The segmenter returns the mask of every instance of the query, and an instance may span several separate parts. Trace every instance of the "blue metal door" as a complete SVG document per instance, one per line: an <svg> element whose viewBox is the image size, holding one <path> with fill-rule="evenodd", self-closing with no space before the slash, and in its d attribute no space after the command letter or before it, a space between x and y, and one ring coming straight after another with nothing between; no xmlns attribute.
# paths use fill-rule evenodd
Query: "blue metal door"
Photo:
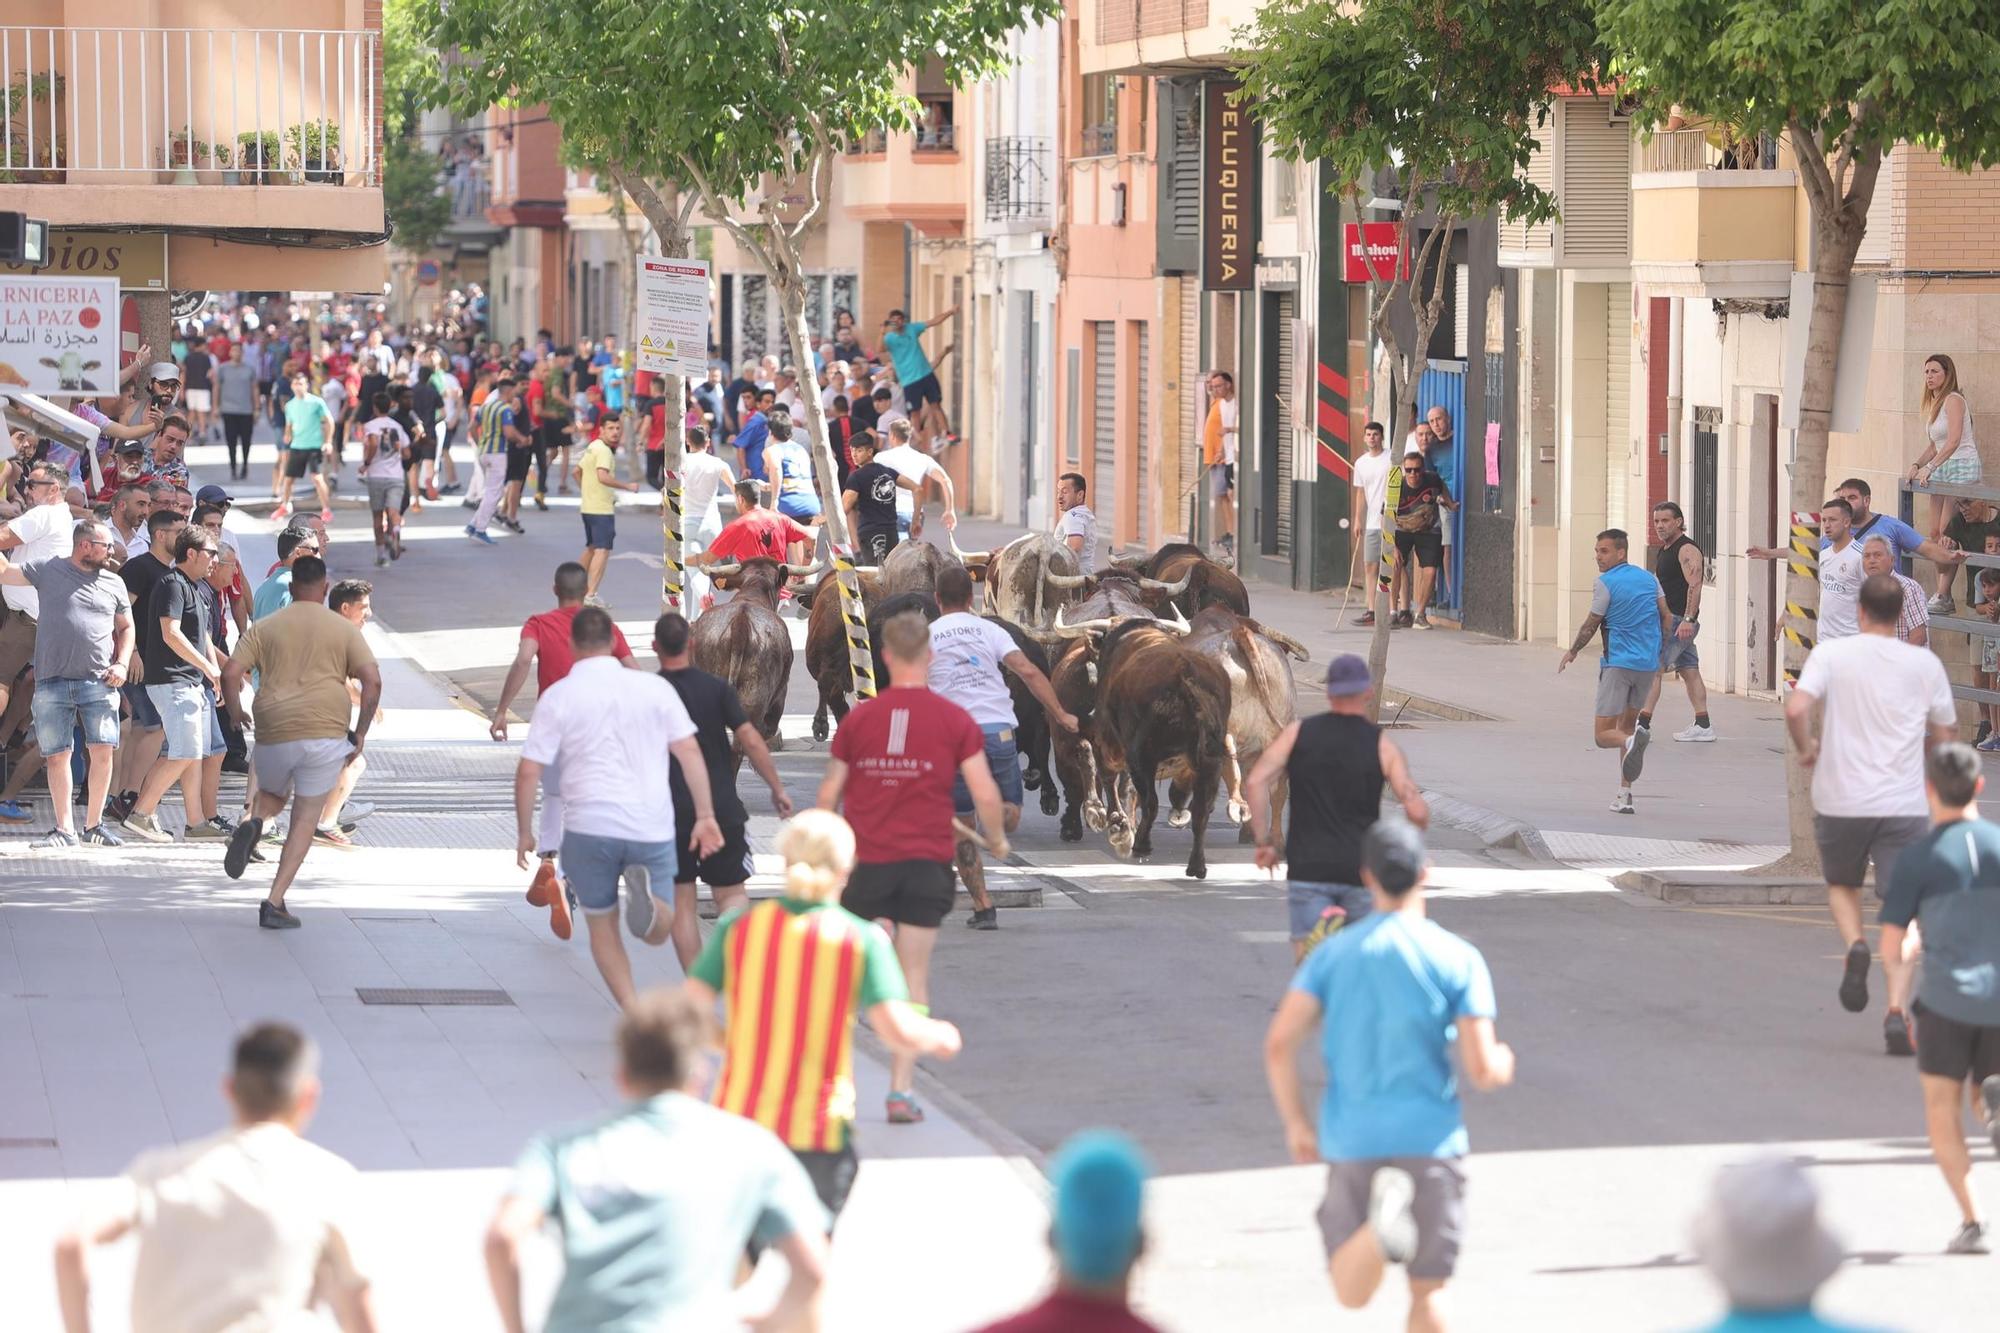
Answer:
<svg viewBox="0 0 2000 1333"><path fill-rule="evenodd" d="M1417 402L1417 416L1423 420L1433 406L1444 406L1452 422L1452 450L1440 460L1446 464L1444 479L1458 508L1439 516L1450 540L1444 569L1448 586L1438 589L1437 605L1456 614L1462 607L1463 515L1469 471L1473 463L1465 405L1465 367L1463 362L1433 362L1420 378Z"/></svg>

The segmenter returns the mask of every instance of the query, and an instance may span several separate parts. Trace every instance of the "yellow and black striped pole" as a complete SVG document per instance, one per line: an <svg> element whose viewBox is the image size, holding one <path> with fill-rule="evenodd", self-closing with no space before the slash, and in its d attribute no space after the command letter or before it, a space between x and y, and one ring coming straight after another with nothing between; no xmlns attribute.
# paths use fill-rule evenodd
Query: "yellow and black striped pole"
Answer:
<svg viewBox="0 0 2000 1333"><path fill-rule="evenodd" d="M874 698L877 692L867 620L852 549L842 546L833 546L834 566L841 613L849 653L854 695L858 701Z"/></svg>
<svg viewBox="0 0 2000 1333"><path fill-rule="evenodd" d="M692 619L694 608L685 606L684 594L683 543L681 501L682 489L679 471L671 469L665 472L662 493L663 542L662 562L663 578L663 612L684 614Z"/></svg>
<svg viewBox="0 0 2000 1333"><path fill-rule="evenodd" d="M1796 685L1806 657L1811 651L1817 639L1817 608L1804 606L1787 595L1785 602L1787 622L1782 625L1782 633L1787 646L1782 670L1787 690ZM1792 516L1786 565L1787 572L1815 581L1818 577L1820 528L1818 513L1795 511Z"/></svg>

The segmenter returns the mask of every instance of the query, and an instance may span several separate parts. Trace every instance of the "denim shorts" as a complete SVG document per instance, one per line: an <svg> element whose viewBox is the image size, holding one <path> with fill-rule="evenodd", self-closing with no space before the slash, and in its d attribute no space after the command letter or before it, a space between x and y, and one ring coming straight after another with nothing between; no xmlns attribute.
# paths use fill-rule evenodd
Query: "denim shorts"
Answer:
<svg viewBox="0 0 2000 1333"><path fill-rule="evenodd" d="M163 722L144 684L129 682L121 688L134 725L141 730L148 731L161 729Z"/></svg>
<svg viewBox="0 0 2000 1333"><path fill-rule="evenodd" d="M1678 638L1678 631L1685 622L1684 616L1675 615L1672 619L1672 629L1664 648L1661 668L1662 672L1671 674L1687 669L1695 669L1699 667L1696 639L1699 633L1699 621L1695 625L1695 636L1685 639Z"/></svg>
<svg viewBox="0 0 2000 1333"><path fill-rule="evenodd" d="M1016 739L1016 730L1012 725L982 726L985 755L1003 803L1018 807L1023 804L1023 785ZM971 815L975 809L974 801L962 775L954 776L953 796L954 810L961 815Z"/></svg>
<svg viewBox="0 0 2000 1333"><path fill-rule="evenodd" d="M118 694L115 688L95 679L37 679L31 709L38 746L45 757L70 752L76 729L81 725L85 746L116 745L119 734Z"/></svg>
<svg viewBox="0 0 2000 1333"><path fill-rule="evenodd" d="M1362 886L1312 881L1291 880L1287 891L1290 937L1295 942L1308 939L1329 912L1344 916L1341 926L1354 923L1373 912L1373 900L1370 891ZM1329 920L1329 931L1337 927Z"/></svg>
<svg viewBox="0 0 2000 1333"><path fill-rule="evenodd" d="M147 684L146 692L165 729L164 757L171 760L199 760L224 751L225 747L214 701L204 682Z"/></svg>
<svg viewBox="0 0 2000 1333"><path fill-rule="evenodd" d="M678 850L674 841L642 841L565 830L561 844L560 861L564 874L586 914L611 913L617 909L620 878L625 868L642 865L648 869L652 896L671 909L673 904L675 879L678 869Z"/></svg>

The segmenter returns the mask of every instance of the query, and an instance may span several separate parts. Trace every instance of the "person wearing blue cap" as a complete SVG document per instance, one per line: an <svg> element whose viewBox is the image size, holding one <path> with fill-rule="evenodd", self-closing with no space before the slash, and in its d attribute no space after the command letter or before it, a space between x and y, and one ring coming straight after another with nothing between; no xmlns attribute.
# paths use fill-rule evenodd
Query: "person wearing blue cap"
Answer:
<svg viewBox="0 0 2000 1333"><path fill-rule="evenodd" d="M1151 1170L1137 1148L1124 1136L1111 1131L1087 1131L1074 1136L1060 1149L1051 1166L1054 1201L1050 1238L1058 1269L1055 1289L1038 1305L983 1329L979 1333L1157 1333L1157 1328L1130 1309L1131 1273L1144 1248L1142 1213L1144 1187Z"/></svg>
<svg viewBox="0 0 2000 1333"><path fill-rule="evenodd" d="M1406 1266L1411 1289L1410 1330L1434 1333L1444 1328L1435 1298L1455 1270L1465 1222L1463 1160L1469 1145L1452 1057L1454 1045L1466 1080L1481 1090L1505 1086L1514 1076L1514 1053L1494 1036L1495 1001L1490 973L1478 949L1427 919L1423 888L1428 861L1420 833L1408 824L1384 820L1370 829L1362 845L1361 874L1375 901L1372 914L1315 949L1297 972L1266 1034L1266 1074L1294 1161L1328 1163L1327 1193L1317 1214L1336 1297L1347 1308L1362 1308L1375 1296L1390 1262ZM1298 1051L1324 1014L1322 1046L1327 1078L1317 1128L1308 1117L1297 1062Z"/></svg>
<svg viewBox="0 0 2000 1333"><path fill-rule="evenodd" d="M1289 921L1295 964L1334 931L1359 920L1372 910L1372 895L1362 884L1360 856L1363 837L1379 818L1384 785L1394 793L1410 822L1420 829L1427 826L1429 810L1399 748L1369 717L1373 681L1366 662L1356 654L1341 654L1330 663L1326 679L1328 712L1290 723L1263 752L1245 782L1259 868L1274 872L1281 858L1274 839L1272 790L1282 776L1287 782L1292 807L1282 859L1287 864Z"/></svg>

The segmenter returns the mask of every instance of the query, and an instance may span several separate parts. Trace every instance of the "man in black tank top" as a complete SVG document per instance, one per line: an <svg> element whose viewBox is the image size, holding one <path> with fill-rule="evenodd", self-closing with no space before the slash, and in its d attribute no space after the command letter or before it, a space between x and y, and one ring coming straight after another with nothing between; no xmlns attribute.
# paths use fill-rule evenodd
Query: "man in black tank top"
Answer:
<svg viewBox="0 0 2000 1333"><path fill-rule="evenodd" d="M1261 868L1274 871L1282 859L1287 864L1290 935L1298 961L1327 935L1371 911L1372 899L1360 878L1361 847L1367 832L1380 818L1385 783L1401 803L1405 817L1420 830L1428 825L1428 808L1398 747L1368 717L1373 682L1363 657L1344 653L1333 660L1327 673L1328 712L1291 723L1266 749L1244 783ZM1282 858L1275 844L1272 791L1281 780L1289 784L1291 808Z"/></svg>
<svg viewBox="0 0 2000 1333"><path fill-rule="evenodd" d="M1665 645L1660 673L1656 676L1636 725L1649 730L1665 677L1676 673L1685 686L1694 715L1693 724L1672 736L1677 742L1712 742L1717 738L1708 712L1705 682L1701 676L1695 642L1702 593L1705 581L1705 563L1703 551L1686 534L1684 513L1676 502L1664 501L1654 507L1650 516L1659 547L1655 571L1672 617L1672 627Z"/></svg>

